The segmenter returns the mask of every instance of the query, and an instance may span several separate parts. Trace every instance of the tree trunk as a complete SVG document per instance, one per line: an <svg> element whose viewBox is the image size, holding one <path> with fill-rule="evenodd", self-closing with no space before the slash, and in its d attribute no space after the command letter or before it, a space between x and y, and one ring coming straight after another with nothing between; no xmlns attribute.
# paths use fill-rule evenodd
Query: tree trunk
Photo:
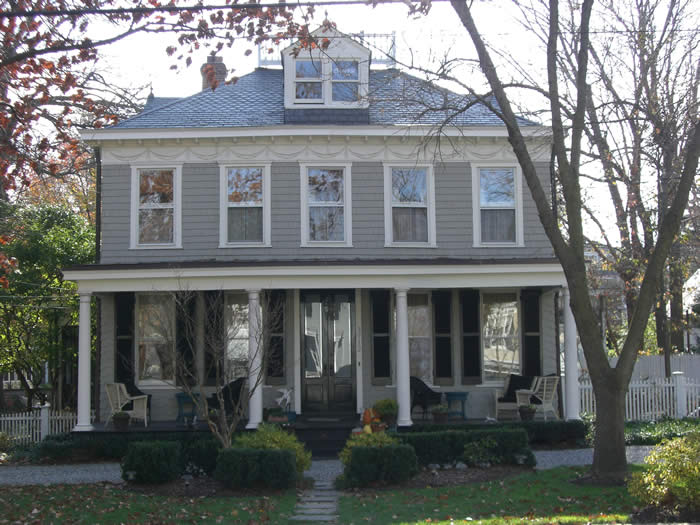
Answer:
<svg viewBox="0 0 700 525"><path fill-rule="evenodd" d="M670 278L669 289L671 298L670 301L670 345L673 351L678 352L684 352L683 311L683 292L684 274L680 251L680 245L677 240L672 247L670 259Z"/></svg>
<svg viewBox="0 0 700 525"><path fill-rule="evenodd" d="M623 483L627 472L624 432L626 388L615 378L609 378L610 380L600 382L594 390L596 401L595 445L592 472L593 477L600 481L614 483Z"/></svg>

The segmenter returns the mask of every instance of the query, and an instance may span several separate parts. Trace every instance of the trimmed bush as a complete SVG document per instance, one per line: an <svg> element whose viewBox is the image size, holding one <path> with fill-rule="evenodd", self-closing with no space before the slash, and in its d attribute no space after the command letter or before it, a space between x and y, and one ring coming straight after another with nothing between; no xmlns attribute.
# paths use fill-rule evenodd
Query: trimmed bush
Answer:
<svg viewBox="0 0 700 525"><path fill-rule="evenodd" d="M523 429L490 429L488 430L454 431L415 433L401 433L397 434L398 439L404 443L411 445L415 450L418 461L421 465L436 464L443 465L462 460L465 452L465 444L489 439L496 443L493 449L495 456L490 463L535 465L534 456L529 448L527 434Z"/></svg>
<svg viewBox="0 0 700 525"><path fill-rule="evenodd" d="M185 467L192 465L196 470L200 470L207 475L212 475L216 467L216 460L221 446L219 441L215 439L202 439L189 442L183 446L183 454Z"/></svg>
<svg viewBox="0 0 700 525"><path fill-rule="evenodd" d="M353 446L350 450L350 456L344 472L344 482L346 486L366 486L373 483L399 483L408 479L416 473L418 469L415 451L411 446L402 444L379 447Z"/></svg>
<svg viewBox="0 0 700 525"><path fill-rule="evenodd" d="M634 473L627 485L631 494L641 500L644 504L658 506L681 507L696 511L700 510L700 432L695 432L686 436L670 440L655 448L645 460L647 467L643 473Z"/></svg>
<svg viewBox="0 0 700 525"><path fill-rule="evenodd" d="M122 462L122 478L130 482L128 472L134 472L133 481L140 483L146 483L150 484L163 483L176 479L182 473L181 448L180 443L172 441L144 441L129 443L126 455Z"/></svg>
<svg viewBox="0 0 700 525"><path fill-rule="evenodd" d="M286 449L267 449L233 448L221 450L216 460L216 468L213 476L229 488L269 487L274 488L285 488L293 486L297 478L295 455L293 451Z"/></svg>
<svg viewBox="0 0 700 525"><path fill-rule="evenodd" d="M237 448L266 449L278 449L289 450L294 453L297 473L301 476L311 465L311 453L305 449L303 445L296 436L287 432L276 425L262 423L256 431L242 434L235 438L232 447Z"/></svg>
<svg viewBox="0 0 700 525"><path fill-rule="evenodd" d="M362 447L383 447L400 444L399 440L384 432L379 432L377 433L366 434L364 433L351 435L347 441L342 451L340 452L339 457L344 466L347 467L350 461L351 453L353 447L361 446Z"/></svg>

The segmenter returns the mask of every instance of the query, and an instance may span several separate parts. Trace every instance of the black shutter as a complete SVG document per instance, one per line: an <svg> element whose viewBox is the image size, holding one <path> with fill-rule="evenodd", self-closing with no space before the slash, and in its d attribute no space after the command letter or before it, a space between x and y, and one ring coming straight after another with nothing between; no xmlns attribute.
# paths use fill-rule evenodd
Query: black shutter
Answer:
<svg viewBox="0 0 700 525"><path fill-rule="evenodd" d="M452 296L450 291L434 291L432 295L434 314L435 346L435 379L442 378L452 378L452 356L451 333L451 310Z"/></svg>
<svg viewBox="0 0 700 525"><path fill-rule="evenodd" d="M480 334L480 298L478 290L463 290L460 294L460 301L462 317L462 366L463 384L473 384L481 382L481 357Z"/></svg>
<svg viewBox="0 0 700 525"><path fill-rule="evenodd" d="M115 381L122 383L131 383L135 381L134 368L134 327L135 319L134 315L135 295L133 292L120 292L114 294L115 312Z"/></svg>
<svg viewBox="0 0 700 525"><path fill-rule="evenodd" d="M372 314L373 354L373 377L380 379L389 379L391 375L390 340L390 295L388 290L371 290L370 295Z"/></svg>
<svg viewBox="0 0 700 525"><path fill-rule="evenodd" d="M196 353L195 340L196 293L187 292L176 293L176 315L175 326L176 348L176 364L177 368L176 383L181 386L186 378L188 384L193 385L197 383L197 374L195 357Z"/></svg>
<svg viewBox="0 0 700 525"><path fill-rule="evenodd" d="M205 313L204 326L204 381L206 386L216 386L217 380L217 367L216 360L219 360L218 367L223 381L223 358L225 350L223 347L225 343L224 322L224 293L221 291L204 291L204 298Z"/></svg>
<svg viewBox="0 0 700 525"><path fill-rule="evenodd" d="M530 289L521 291L521 305L523 324L522 336L523 338L523 353L522 374L525 376L538 376L542 374L541 363L540 340L540 290L533 290Z"/></svg>
<svg viewBox="0 0 700 525"><path fill-rule="evenodd" d="M286 299L285 290L271 290L267 301L268 311L262 315L271 316L268 323L263 317L263 323L268 325L263 328L270 331L266 356L267 380L272 383L281 384L279 380L284 378L285 366L284 353L285 349L284 342L285 313Z"/></svg>

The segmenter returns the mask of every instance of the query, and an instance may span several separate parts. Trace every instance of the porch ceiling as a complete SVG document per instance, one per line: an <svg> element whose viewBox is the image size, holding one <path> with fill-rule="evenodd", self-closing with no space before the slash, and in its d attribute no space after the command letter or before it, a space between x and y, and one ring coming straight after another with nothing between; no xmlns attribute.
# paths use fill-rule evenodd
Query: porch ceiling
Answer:
<svg viewBox="0 0 700 525"><path fill-rule="evenodd" d="M64 270L64 279L77 281L80 293L136 291L279 289L381 288L412 289L465 288L561 287L567 282L559 262L548 261L535 263L462 264L353 264L329 265L321 262L306 265L234 266L202 266L146 268L135 265L127 267L104 266L82 267Z"/></svg>

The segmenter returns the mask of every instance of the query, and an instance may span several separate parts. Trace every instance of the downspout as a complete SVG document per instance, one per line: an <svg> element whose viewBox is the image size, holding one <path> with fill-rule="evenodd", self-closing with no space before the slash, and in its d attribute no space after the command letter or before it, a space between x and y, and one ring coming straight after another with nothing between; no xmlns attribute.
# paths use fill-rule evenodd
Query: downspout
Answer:
<svg viewBox="0 0 700 525"><path fill-rule="evenodd" d="M96 421L100 421L100 398L101 384L100 380L101 376L101 342L102 338L101 329L101 300L99 296L95 296L95 345L94 364L91 368L95 373L93 382L94 386L92 408L93 406L96 416ZM99 265L101 257L101 196L102 176L101 151L99 147L94 147L95 173L95 263Z"/></svg>

